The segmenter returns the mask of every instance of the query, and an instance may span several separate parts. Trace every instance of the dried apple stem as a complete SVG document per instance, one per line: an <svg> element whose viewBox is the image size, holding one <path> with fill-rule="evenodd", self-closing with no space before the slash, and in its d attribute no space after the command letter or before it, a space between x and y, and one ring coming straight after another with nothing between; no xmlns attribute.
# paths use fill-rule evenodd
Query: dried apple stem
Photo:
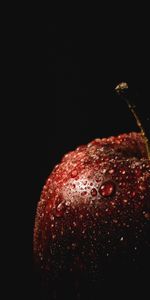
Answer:
<svg viewBox="0 0 150 300"><path fill-rule="evenodd" d="M131 103L128 97L128 96L125 95L125 93L128 89L128 84L125 82L123 82L118 85L117 85L115 89L117 93L118 94L125 100L136 121L137 125L139 128L141 132L141 134L144 140L146 148L147 154L148 159L150 159L150 143L147 137L144 129L141 122L139 117L135 110L135 105Z"/></svg>

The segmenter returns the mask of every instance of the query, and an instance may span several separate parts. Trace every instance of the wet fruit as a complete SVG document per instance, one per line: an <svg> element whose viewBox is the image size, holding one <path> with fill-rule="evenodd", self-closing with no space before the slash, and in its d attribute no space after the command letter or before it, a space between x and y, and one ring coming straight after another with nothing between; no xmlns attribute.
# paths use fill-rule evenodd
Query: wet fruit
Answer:
<svg viewBox="0 0 150 300"><path fill-rule="evenodd" d="M103 285L103 279L107 280L107 284L116 284L116 279L118 284L124 284L124 279L136 277L137 270L143 271L149 257L150 245L150 163L144 138L141 133L132 132L128 134L122 134L117 137L113 137L100 139L96 139L87 145L80 146L75 150L65 155L60 163L54 169L47 180L42 192L38 205L35 223L34 236L34 255L37 268L39 271L45 286L49 289L49 294L55 299L60 299L61 295L65 295L69 299L78 299L78 291L84 290L88 290L88 283L97 281L101 289ZM128 277L124 276L126 270L128 270ZM85 299L95 299L93 295L89 298ZM137 286L137 278L135 281Z"/></svg>
<svg viewBox="0 0 150 300"><path fill-rule="evenodd" d="M34 235L34 252L37 263L45 279L49 282L57 280L68 274L77 278L82 275L91 278L102 276L105 271L105 264L117 257L127 257L134 265L141 254L143 247L150 247L149 233L150 219L150 162L147 156L144 142L140 133L131 133L114 137L94 140L86 146L82 146L64 156L60 164L56 166L47 181L43 189L37 211Z"/></svg>

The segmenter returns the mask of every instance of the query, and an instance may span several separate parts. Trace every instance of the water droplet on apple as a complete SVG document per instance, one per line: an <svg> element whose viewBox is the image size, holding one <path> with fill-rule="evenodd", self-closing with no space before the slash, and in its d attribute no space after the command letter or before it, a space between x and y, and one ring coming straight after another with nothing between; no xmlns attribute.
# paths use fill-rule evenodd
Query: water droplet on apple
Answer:
<svg viewBox="0 0 150 300"><path fill-rule="evenodd" d="M135 173L137 176L137 178L141 176L142 175L142 171L140 169L136 169L135 172Z"/></svg>
<svg viewBox="0 0 150 300"><path fill-rule="evenodd" d="M76 243L72 243L71 247L72 245L72 250L75 250L76 246L77 246Z"/></svg>
<svg viewBox="0 0 150 300"><path fill-rule="evenodd" d="M93 197L97 195L97 191L94 187L91 191L91 194Z"/></svg>
<svg viewBox="0 0 150 300"><path fill-rule="evenodd" d="M64 214L66 210L66 208L65 203L62 202L58 204L55 210L55 215L58 217L62 217Z"/></svg>
<svg viewBox="0 0 150 300"><path fill-rule="evenodd" d="M99 189L99 193L104 197L107 197L113 195L115 191L115 185L112 181L108 181L104 183L103 183Z"/></svg>
<svg viewBox="0 0 150 300"><path fill-rule="evenodd" d="M87 193L88 192L84 191L81 193L81 196L85 196Z"/></svg>
<svg viewBox="0 0 150 300"><path fill-rule="evenodd" d="M126 174L126 170L123 168L121 168L120 171L121 174L124 175Z"/></svg>
<svg viewBox="0 0 150 300"><path fill-rule="evenodd" d="M77 176L78 174L77 170L75 168L71 173L71 177L73 178Z"/></svg>
<svg viewBox="0 0 150 300"><path fill-rule="evenodd" d="M145 212L144 215L145 219L149 220L150 222L150 213L149 212Z"/></svg>
<svg viewBox="0 0 150 300"><path fill-rule="evenodd" d="M97 177L96 180L96 182L100 182L101 181L101 177Z"/></svg>
<svg viewBox="0 0 150 300"><path fill-rule="evenodd" d="M107 172L110 174L114 174L115 170L113 169L111 169Z"/></svg>
<svg viewBox="0 0 150 300"><path fill-rule="evenodd" d="M144 191L146 188L144 184L145 183L141 183L139 186L139 190L142 191Z"/></svg>
<svg viewBox="0 0 150 300"><path fill-rule="evenodd" d="M124 199L123 202L124 203L126 204L127 202L128 204L128 200L126 199Z"/></svg>
<svg viewBox="0 0 150 300"><path fill-rule="evenodd" d="M134 198L136 194L136 192L134 191L132 191L131 196Z"/></svg>

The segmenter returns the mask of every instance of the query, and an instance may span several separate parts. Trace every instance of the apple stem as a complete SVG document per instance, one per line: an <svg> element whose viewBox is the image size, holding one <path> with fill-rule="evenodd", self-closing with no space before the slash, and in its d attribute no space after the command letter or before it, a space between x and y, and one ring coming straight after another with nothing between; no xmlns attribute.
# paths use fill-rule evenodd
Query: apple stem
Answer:
<svg viewBox="0 0 150 300"><path fill-rule="evenodd" d="M141 132L141 134L144 140L146 148L147 154L148 159L150 159L150 143L147 137L144 129L141 122L139 117L135 110L135 105L132 103L131 102L128 95L127 96L126 91L128 91L128 84L125 82L124 82L120 83L120 84L116 86L115 90L117 93L118 94L125 100L128 106L136 121L137 125L139 128Z"/></svg>

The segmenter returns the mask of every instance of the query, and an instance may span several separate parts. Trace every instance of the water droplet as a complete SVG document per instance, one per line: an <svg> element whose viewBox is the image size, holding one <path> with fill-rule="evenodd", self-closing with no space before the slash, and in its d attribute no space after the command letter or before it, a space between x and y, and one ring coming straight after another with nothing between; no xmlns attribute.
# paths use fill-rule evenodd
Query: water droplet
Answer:
<svg viewBox="0 0 150 300"><path fill-rule="evenodd" d="M109 181L106 181L108 182L103 183L99 189L99 193L104 197L107 197L112 195L115 191L115 185L113 182Z"/></svg>
<svg viewBox="0 0 150 300"><path fill-rule="evenodd" d="M39 252L39 256L41 261L43 261L43 256L41 252Z"/></svg>
<svg viewBox="0 0 150 300"><path fill-rule="evenodd" d="M97 177L96 180L96 182L100 182L101 181L101 177Z"/></svg>
<svg viewBox="0 0 150 300"><path fill-rule="evenodd" d="M77 243L72 243L72 246L71 244L73 251L75 249L77 245L75 244Z"/></svg>
<svg viewBox="0 0 150 300"><path fill-rule="evenodd" d="M62 237L64 233L63 229L62 228L61 233Z"/></svg>
<svg viewBox="0 0 150 300"><path fill-rule="evenodd" d="M123 167L122 169L121 167L120 172L122 175L126 174L126 171Z"/></svg>
<svg viewBox="0 0 150 300"><path fill-rule="evenodd" d="M135 172L135 174L138 176L136 177L140 177L142 175L142 171L140 169L136 169Z"/></svg>
<svg viewBox="0 0 150 300"><path fill-rule="evenodd" d="M139 187L140 190L143 191L146 189L145 185L144 184L140 184Z"/></svg>
<svg viewBox="0 0 150 300"><path fill-rule="evenodd" d="M110 174L112 174L116 171L114 169L110 169L108 172Z"/></svg>
<svg viewBox="0 0 150 300"><path fill-rule="evenodd" d="M78 174L77 170L75 168L71 173L71 177L73 178L77 176Z"/></svg>
<svg viewBox="0 0 150 300"><path fill-rule="evenodd" d="M66 210L66 207L64 203L62 202L60 203L59 203L55 210L55 215L58 217L62 217L64 214Z"/></svg>
<svg viewBox="0 0 150 300"><path fill-rule="evenodd" d="M94 187L91 191L91 194L93 197L97 195L97 191Z"/></svg>
<svg viewBox="0 0 150 300"><path fill-rule="evenodd" d="M117 224L118 222L118 220L117 219L113 219L113 223Z"/></svg>
<svg viewBox="0 0 150 300"><path fill-rule="evenodd" d="M129 201L126 199L124 199L123 202L126 203Z"/></svg>
<svg viewBox="0 0 150 300"><path fill-rule="evenodd" d="M144 215L145 219L149 220L150 222L150 213L148 212L147 211Z"/></svg>
<svg viewBox="0 0 150 300"><path fill-rule="evenodd" d="M131 194L132 197L135 197L136 193L134 190Z"/></svg>
<svg viewBox="0 0 150 300"><path fill-rule="evenodd" d="M88 192L84 191L81 193L81 196L85 196L87 193Z"/></svg>

